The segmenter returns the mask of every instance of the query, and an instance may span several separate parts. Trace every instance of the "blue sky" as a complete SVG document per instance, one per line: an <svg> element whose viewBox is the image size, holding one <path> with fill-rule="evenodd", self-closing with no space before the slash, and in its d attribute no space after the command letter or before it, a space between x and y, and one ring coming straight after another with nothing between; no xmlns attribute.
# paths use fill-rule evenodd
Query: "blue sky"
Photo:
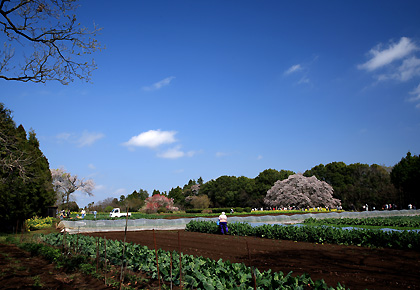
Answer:
<svg viewBox="0 0 420 290"><path fill-rule="evenodd" d="M325 164L336 161L394 166L409 151L416 155L420 153L420 1L248 1L119 1L85 1L77 11L79 21L91 29L94 23L103 28L98 40L107 48L93 56L99 68L93 72L92 83L85 83L77 80L66 86L54 82L43 85L0 80L0 101L12 110L15 122L35 131L52 169L62 167L73 174L96 182L93 198L78 194L76 198L79 205L127 194L139 189L167 191L201 176L205 182L223 175L255 177L263 170L270 168L303 172L321 163Z"/></svg>

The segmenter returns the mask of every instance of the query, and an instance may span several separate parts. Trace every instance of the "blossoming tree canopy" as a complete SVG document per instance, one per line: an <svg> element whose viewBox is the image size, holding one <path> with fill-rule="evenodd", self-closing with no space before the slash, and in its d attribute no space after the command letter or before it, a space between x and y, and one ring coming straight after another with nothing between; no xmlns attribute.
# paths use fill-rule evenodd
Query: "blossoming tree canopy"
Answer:
<svg viewBox="0 0 420 290"><path fill-rule="evenodd" d="M174 207L174 200L163 195L159 194L156 194L148 198L144 201L146 202L145 206L145 210L149 212L155 212L160 208L164 208L168 211L176 211L179 209L176 207Z"/></svg>
<svg viewBox="0 0 420 290"><path fill-rule="evenodd" d="M267 191L267 195L264 199L265 204L271 207L285 207L294 206L298 208L315 207L336 207L341 206L341 202L339 199L333 198L333 188L328 183L319 180L314 176L310 177L306 177L301 174L295 174L289 176L287 179L275 182L274 186Z"/></svg>
<svg viewBox="0 0 420 290"><path fill-rule="evenodd" d="M57 194L58 202L64 204L68 205L70 201L70 197L73 193L77 191L81 191L86 193L90 196L94 195L92 192L95 187L95 182L91 179L86 180L80 178L76 175L71 175L73 174L67 172L62 167L58 169L51 169L52 181L53 187Z"/></svg>

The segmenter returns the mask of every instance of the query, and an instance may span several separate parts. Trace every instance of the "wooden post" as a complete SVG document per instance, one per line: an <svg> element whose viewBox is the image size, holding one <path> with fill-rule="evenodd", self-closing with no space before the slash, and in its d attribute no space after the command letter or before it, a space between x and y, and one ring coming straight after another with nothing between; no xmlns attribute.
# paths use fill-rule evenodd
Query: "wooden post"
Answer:
<svg viewBox="0 0 420 290"><path fill-rule="evenodd" d="M254 282L254 290L258 289L257 288L256 283L256 279L253 266L252 267L252 262L249 248L248 241L246 241L246 243L248 254L249 261L252 273L252 277Z"/></svg>
<svg viewBox="0 0 420 290"><path fill-rule="evenodd" d="M155 229L153 229L153 237L154 241L155 253L156 258L157 270L158 280L159 290L160 288L160 281L159 266L158 259L157 248L156 244Z"/></svg>
<svg viewBox="0 0 420 290"><path fill-rule="evenodd" d="M106 282L107 278L107 253L106 240L106 236L104 236L104 246L105 250L104 248L105 252L105 272L104 277L105 281L105 285L107 285L107 280Z"/></svg>
<svg viewBox="0 0 420 290"><path fill-rule="evenodd" d="M66 245L65 247L66 241L66 231L64 227L63 240L63 251L65 251Z"/></svg>
<svg viewBox="0 0 420 290"><path fill-rule="evenodd" d="M20 241L22 244L23 239L24 227L22 224L21 231Z"/></svg>
<svg viewBox="0 0 420 290"><path fill-rule="evenodd" d="M96 273L98 273L99 267L99 237L97 237L97 242L96 257Z"/></svg>
<svg viewBox="0 0 420 290"><path fill-rule="evenodd" d="M78 230L76 242L76 252L80 251L79 250L79 237L80 231L80 227L79 225Z"/></svg>
<svg viewBox="0 0 420 290"><path fill-rule="evenodd" d="M127 233L128 215L128 206L127 208L126 223L125 227L124 240L123 246L122 261L121 269L120 282L120 290L122 289L123 276L124 264L125 260L125 256L126 238Z"/></svg>
<svg viewBox="0 0 420 290"><path fill-rule="evenodd" d="M180 231L178 231L178 244L179 248L180 262L180 289L183 289L182 284L182 255L181 251L180 236Z"/></svg>
<svg viewBox="0 0 420 290"><path fill-rule="evenodd" d="M173 289L172 274L172 252L170 252L170 288L171 290Z"/></svg>

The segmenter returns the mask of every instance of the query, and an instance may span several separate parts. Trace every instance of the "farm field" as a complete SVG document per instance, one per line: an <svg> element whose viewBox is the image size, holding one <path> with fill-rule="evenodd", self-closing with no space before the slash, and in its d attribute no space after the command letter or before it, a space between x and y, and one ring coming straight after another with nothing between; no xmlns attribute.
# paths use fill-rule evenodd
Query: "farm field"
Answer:
<svg viewBox="0 0 420 290"><path fill-rule="evenodd" d="M270 269L275 272L281 271L285 273L292 271L297 275L308 273L313 280L323 279L331 286L335 287L338 282L351 289L420 289L420 253L415 251L388 249L372 249L361 247L310 243L281 240L271 240L262 238L218 235L180 231L180 237L181 251L186 254L205 257L217 260L221 258L232 262L243 263L250 266L246 244L248 242L251 254L251 264L261 270L266 270ZM179 250L178 241L178 231L155 231L157 247L168 251ZM142 231L132 232L128 231L126 241L144 245L153 250L154 246L153 231ZM123 240L125 232L103 232L88 234L92 236Z"/></svg>
<svg viewBox="0 0 420 290"><path fill-rule="evenodd" d="M29 253L21 249L14 245L0 243L0 289L92 289L97 290L114 288L105 286L103 282L96 279L89 275L85 275L77 272L67 273L61 269L57 269L54 264L40 257L34 257Z"/></svg>

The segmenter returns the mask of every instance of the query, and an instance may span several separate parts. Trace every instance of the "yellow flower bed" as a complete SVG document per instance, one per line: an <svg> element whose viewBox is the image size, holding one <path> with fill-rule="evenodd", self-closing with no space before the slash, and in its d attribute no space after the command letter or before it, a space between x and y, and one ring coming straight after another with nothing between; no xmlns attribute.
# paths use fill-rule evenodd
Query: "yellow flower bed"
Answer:
<svg viewBox="0 0 420 290"><path fill-rule="evenodd" d="M37 230L51 227L53 223L56 220L52 217L40 218L36 216L32 218L27 220L26 219L26 223L28 231L33 230Z"/></svg>

